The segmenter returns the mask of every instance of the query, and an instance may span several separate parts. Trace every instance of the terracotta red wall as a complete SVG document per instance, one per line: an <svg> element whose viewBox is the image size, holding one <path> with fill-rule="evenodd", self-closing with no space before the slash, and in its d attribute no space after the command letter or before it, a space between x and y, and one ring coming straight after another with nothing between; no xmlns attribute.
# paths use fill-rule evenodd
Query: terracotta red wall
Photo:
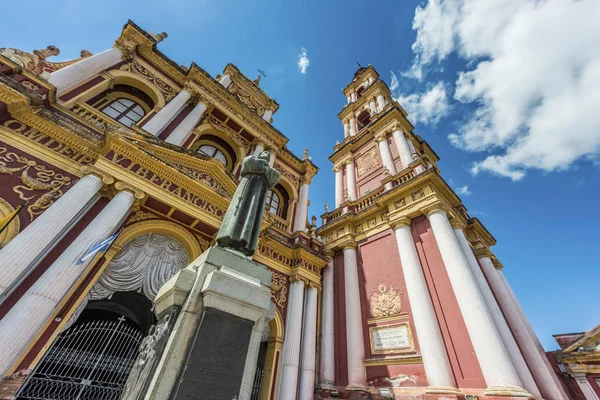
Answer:
<svg viewBox="0 0 600 400"><path fill-rule="evenodd" d="M439 324L457 385L461 388L485 388L486 384L483 376L451 285L447 273L428 220L423 216L412 221L412 232Z"/></svg>
<svg viewBox="0 0 600 400"><path fill-rule="evenodd" d="M334 260L334 317L335 321L334 330L335 339L334 343L335 347L335 375L336 385L345 386L348 384L347 367L346 325L345 320L345 305L344 282L344 262L343 251L335 253Z"/></svg>
<svg viewBox="0 0 600 400"><path fill-rule="evenodd" d="M395 237L392 230L387 230L370 238L359 244L358 261L362 315L363 319L363 332L366 358L383 358L383 355L375 355L371 353L369 327L382 326L406 322L410 325L414 344L414 351L408 351L390 354L387 356L410 355L415 355L419 353L419 345L415 329L409 300L403 275ZM373 318L370 312L370 298L373 293L379 293L378 286L385 283L388 293L394 287L401 295L401 313L408 313L408 316L401 316L393 320L368 324L367 319ZM390 378L401 374L410 375L417 372L418 382L409 384L413 387L416 383L425 386L426 382L422 366L408 365L389 366L367 367L367 379L381 386L387 386L385 378Z"/></svg>

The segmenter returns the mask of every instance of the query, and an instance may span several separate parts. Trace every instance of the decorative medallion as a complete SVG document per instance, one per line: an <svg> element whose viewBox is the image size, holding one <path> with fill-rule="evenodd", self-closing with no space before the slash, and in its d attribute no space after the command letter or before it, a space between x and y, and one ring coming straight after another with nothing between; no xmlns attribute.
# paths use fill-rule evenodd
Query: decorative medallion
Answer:
<svg viewBox="0 0 600 400"><path fill-rule="evenodd" d="M373 290L369 301L370 303L370 312L373 318L389 317L400 314L401 310L401 295L393 285L391 286L389 291L387 291L387 286L382 283L378 287L379 294Z"/></svg>
<svg viewBox="0 0 600 400"><path fill-rule="evenodd" d="M285 276L276 272L272 272L271 295L273 302L283 309L287 299L286 295L287 291L287 280Z"/></svg>
<svg viewBox="0 0 600 400"><path fill-rule="evenodd" d="M379 165L379 161L377 156L377 152L375 148L368 151L362 156L357 160L358 171L359 175L363 175L368 172L372 170Z"/></svg>

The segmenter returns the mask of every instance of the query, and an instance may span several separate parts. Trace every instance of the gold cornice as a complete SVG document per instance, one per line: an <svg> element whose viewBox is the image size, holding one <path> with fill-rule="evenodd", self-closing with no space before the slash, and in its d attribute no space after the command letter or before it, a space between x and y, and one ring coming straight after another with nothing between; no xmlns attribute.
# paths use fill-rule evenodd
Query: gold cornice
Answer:
<svg viewBox="0 0 600 400"><path fill-rule="evenodd" d="M492 258L492 254L488 247L479 247L478 248L474 248L473 251L477 259L478 259L486 257Z"/></svg>

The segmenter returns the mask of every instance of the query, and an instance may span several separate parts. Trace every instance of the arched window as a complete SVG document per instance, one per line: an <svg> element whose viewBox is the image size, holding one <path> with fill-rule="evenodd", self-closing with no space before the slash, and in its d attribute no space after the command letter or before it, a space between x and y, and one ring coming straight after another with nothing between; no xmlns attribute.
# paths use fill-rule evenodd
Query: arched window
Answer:
<svg viewBox="0 0 600 400"><path fill-rule="evenodd" d="M198 153L205 155L209 157L214 158L218 160L224 164L226 167L227 165L227 159L222 151L211 145L201 145L198 149Z"/></svg>
<svg viewBox="0 0 600 400"><path fill-rule="evenodd" d="M267 211L271 212L272 213L281 217L284 217L281 215L279 215L282 208L280 208L281 201L279 196L275 191L271 190L267 193L266 207Z"/></svg>
<svg viewBox="0 0 600 400"><path fill-rule="evenodd" d="M365 88L361 86L357 91L356 94L357 92L357 97L361 97L363 92L364 92Z"/></svg>
<svg viewBox="0 0 600 400"><path fill-rule="evenodd" d="M358 121L359 129L361 129L370 123L370 116L368 112L366 111L362 111L357 117Z"/></svg>
<svg viewBox="0 0 600 400"><path fill-rule="evenodd" d="M145 113L144 109L137 103L132 100L124 98L118 98L102 109L102 112L128 127L138 122L144 117Z"/></svg>

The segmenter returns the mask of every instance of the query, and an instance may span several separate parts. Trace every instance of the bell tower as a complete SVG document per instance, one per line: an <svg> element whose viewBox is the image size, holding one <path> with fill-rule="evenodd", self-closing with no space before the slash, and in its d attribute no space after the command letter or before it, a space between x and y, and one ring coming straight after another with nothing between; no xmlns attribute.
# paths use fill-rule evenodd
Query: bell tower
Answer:
<svg viewBox="0 0 600 400"><path fill-rule="evenodd" d="M344 131L344 139L334 147L334 154L329 158L334 164L336 180L336 208L346 201L353 201L378 189L391 188L393 184L390 178L400 172L419 173L428 168L434 168L438 158L425 141L413 133L413 127L407 118L407 113L392 97L388 87L373 67L369 65L358 69L355 73L352 82L342 90L348 102L338 115L342 123Z"/></svg>
<svg viewBox="0 0 600 400"><path fill-rule="evenodd" d="M497 242L480 221L470 216L462 201L441 176L437 166L438 156L414 130L407 113L392 95L372 65L358 68L349 85L342 90L348 101L338 115L343 125L344 139L337 143L330 158L335 174L335 207L322 215L322 225L318 231L330 260L323 272L320 385L323 399L337 391L340 398L389 398L458 399L468 395L484 399L507 398L563 399L544 354L534 344L537 340L517 302L502 274L502 265L490 249Z"/></svg>

